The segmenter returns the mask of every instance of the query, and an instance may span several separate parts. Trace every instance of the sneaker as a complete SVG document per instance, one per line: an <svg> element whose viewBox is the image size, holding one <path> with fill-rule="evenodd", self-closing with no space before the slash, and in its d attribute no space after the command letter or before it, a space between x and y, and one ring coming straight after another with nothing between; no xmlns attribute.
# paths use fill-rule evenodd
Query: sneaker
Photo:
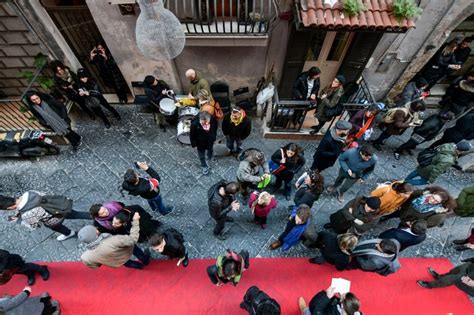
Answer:
<svg viewBox="0 0 474 315"><path fill-rule="evenodd" d="M204 175L208 175L209 173L209 167L202 167L202 174Z"/></svg>
<svg viewBox="0 0 474 315"><path fill-rule="evenodd" d="M327 192L330 193L334 192L335 188L334 186L328 186L327 188Z"/></svg>
<svg viewBox="0 0 474 315"><path fill-rule="evenodd" d="M426 281L425 281L420 280L416 281L418 285L424 288L428 288L430 289L432 288L428 286L428 282Z"/></svg>
<svg viewBox="0 0 474 315"><path fill-rule="evenodd" d="M184 260L182 262L183 267L186 268L189 264L189 260L188 255L186 252Z"/></svg>
<svg viewBox="0 0 474 315"><path fill-rule="evenodd" d="M337 200L341 203L345 202L344 201L344 198L343 193L341 193L338 189L337 194Z"/></svg>
<svg viewBox="0 0 474 315"><path fill-rule="evenodd" d="M64 234L59 235L56 239L59 241L64 241L76 235L75 231L70 231L72 232L68 235L64 235Z"/></svg>
<svg viewBox="0 0 474 315"><path fill-rule="evenodd" d="M273 242L270 246L271 251L272 250L275 250L283 245L278 239L277 241Z"/></svg>
<svg viewBox="0 0 474 315"><path fill-rule="evenodd" d="M47 266L42 266L42 270L40 271L40 275L43 280L46 281L49 279L50 275L50 274L49 270Z"/></svg>
<svg viewBox="0 0 474 315"><path fill-rule="evenodd" d="M227 239L225 235L223 234L225 233L220 233L222 234L215 235L216 238L222 241L226 240Z"/></svg>
<svg viewBox="0 0 474 315"><path fill-rule="evenodd" d="M166 211L167 212L162 213L162 215L166 215L174 211L175 207L168 207Z"/></svg>
<svg viewBox="0 0 474 315"><path fill-rule="evenodd" d="M398 160L400 159L400 153L394 152L393 155L394 153L394 157L397 161Z"/></svg>

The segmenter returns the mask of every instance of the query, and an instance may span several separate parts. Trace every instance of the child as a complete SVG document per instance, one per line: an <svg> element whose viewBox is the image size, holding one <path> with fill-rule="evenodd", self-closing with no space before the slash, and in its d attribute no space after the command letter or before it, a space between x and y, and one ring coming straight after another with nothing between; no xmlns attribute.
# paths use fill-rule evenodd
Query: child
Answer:
<svg viewBox="0 0 474 315"><path fill-rule="evenodd" d="M273 195L271 195L267 192L263 191L259 194L259 193L255 191L251 193L249 199L248 204L253 214L255 219L255 223L260 225L263 230L267 227L266 220L267 222L267 217L271 210L277 206L277 201Z"/></svg>

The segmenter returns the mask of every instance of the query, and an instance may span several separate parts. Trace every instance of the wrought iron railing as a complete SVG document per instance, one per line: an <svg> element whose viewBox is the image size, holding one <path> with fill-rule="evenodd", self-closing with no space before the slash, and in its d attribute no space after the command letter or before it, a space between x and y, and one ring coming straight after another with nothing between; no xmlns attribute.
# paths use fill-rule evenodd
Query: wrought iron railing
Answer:
<svg viewBox="0 0 474 315"><path fill-rule="evenodd" d="M245 35L260 36L268 34L276 24L279 13L277 0L166 0L164 4L166 8L174 13L185 27L185 31L189 36L202 35Z"/></svg>

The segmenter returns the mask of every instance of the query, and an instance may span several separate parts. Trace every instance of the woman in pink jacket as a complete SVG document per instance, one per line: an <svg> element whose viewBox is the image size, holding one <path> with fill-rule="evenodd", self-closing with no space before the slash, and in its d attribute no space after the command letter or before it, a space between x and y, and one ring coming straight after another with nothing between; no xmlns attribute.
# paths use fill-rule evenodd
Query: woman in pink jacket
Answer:
<svg viewBox="0 0 474 315"><path fill-rule="evenodd" d="M249 199L248 204L254 216L255 223L260 225L263 230L267 227L266 220L267 222L267 217L271 210L277 206L277 201L273 195L271 195L267 192L263 191L259 193L254 191L250 195Z"/></svg>

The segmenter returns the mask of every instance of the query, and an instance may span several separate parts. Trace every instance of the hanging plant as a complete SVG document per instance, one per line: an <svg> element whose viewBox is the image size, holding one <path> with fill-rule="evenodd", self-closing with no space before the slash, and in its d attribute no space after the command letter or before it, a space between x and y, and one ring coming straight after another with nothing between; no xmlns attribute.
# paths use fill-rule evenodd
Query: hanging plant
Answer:
<svg viewBox="0 0 474 315"><path fill-rule="evenodd" d="M38 75L36 78L35 83L36 83L42 88L46 90L47 90L51 89L54 85L54 80L43 75ZM37 70L39 70L46 66L48 62L47 56L46 56L41 53L39 53L39 54L35 56L34 61L33 63ZM33 80L35 75L36 74L31 71L25 70L26 71L22 71L16 76L27 80L28 84L30 84Z"/></svg>
<svg viewBox="0 0 474 315"><path fill-rule="evenodd" d="M417 6L414 0L393 0L392 5L392 12L394 17L399 21L400 21L404 19L411 19L417 17L421 14L422 10L422 9Z"/></svg>
<svg viewBox="0 0 474 315"><path fill-rule="evenodd" d="M363 4L361 0L343 0L342 3L342 8L345 13L350 17L353 17L358 15L362 12L367 10L366 6Z"/></svg>

